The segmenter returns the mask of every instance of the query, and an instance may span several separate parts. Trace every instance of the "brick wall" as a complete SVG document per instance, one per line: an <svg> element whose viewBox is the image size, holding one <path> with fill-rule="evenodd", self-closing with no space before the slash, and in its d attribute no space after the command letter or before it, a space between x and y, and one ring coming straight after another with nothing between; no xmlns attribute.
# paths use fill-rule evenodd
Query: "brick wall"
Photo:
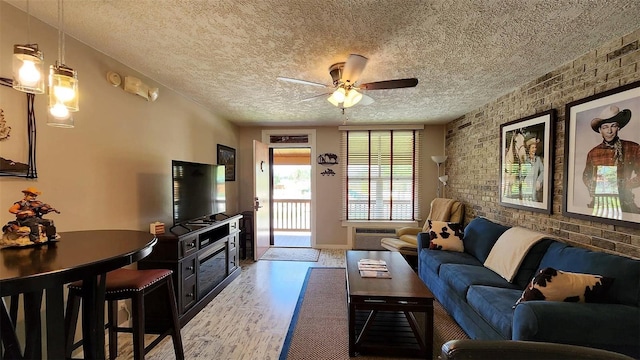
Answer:
<svg viewBox="0 0 640 360"><path fill-rule="evenodd" d="M566 104L626 84L640 80L640 28L632 33L607 43L504 96L448 124L446 139L446 153L451 161L446 161L446 173L450 176L446 196L462 200L466 205L466 222L477 216L482 216L505 225L520 226L551 234L574 245L640 258L640 229L606 224L562 216L562 208L564 188L563 177L565 133L564 128ZM499 204L500 124L545 111L556 108L557 116L555 126L555 154L553 174L552 215L504 207ZM621 132L621 138L640 143L640 135ZM640 121L640 114L634 114L631 121Z"/></svg>

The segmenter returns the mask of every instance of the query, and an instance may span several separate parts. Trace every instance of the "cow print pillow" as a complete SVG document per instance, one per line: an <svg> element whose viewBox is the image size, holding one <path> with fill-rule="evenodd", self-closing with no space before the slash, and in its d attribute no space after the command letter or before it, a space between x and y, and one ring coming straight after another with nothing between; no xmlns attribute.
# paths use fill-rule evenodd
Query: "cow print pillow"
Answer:
<svg viewBox="0 0 640 360"><path fill-rule="evenodd" d="M541 270L532 280L513 307L522 302L536 300L558 301L565 302L597 302L601 303L606 301L606 292L611 285L614 279L597 275L585 274L566 272L550 268L546 268Z"/></svg>
<svg viewBox="0 0 640 360"><path fill-rule="evenodd" d="M435 250L441 250L461 252L464 251L462 226L457 223L453 223L427 220L429 227L430 243L429 248Z"/></svg>

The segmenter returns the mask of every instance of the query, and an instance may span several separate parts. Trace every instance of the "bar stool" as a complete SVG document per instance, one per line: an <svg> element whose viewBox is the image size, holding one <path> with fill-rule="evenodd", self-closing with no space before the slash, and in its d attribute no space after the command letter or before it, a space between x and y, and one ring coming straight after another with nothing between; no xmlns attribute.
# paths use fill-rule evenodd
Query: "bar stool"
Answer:
<svg viewBox="0 0 640 360"><path fill-rule="evenodd" d="M240 221L241 233L241 242L240 246L242 251L242 259L246 259L248 252L247 246L251 247L251 254L253 257L253 249L254 233L253 226L254 224L253 219L254 211L245 211L241 213L243 216Z"/></svg>
<svg viewBox="0 0 640 360"><path fill-rule="evenodd" d="M108 330L109 342L109 359L117 358L117 336L119 332L133 333L134 360L140 360L166 336L171 335L176 359L183 360L184 354L180 331L180 326L177 316L177 308L171 274L171 270L161 269L135 270L122 268L107 273L105 298L107 302L108 318L104 328ZM72 352L82 345L82 340L74 344L76 326L82 295L82 280L70 284L65 318L66 350L66 357L71 358ZM117 300L131 299L132 305L132 327L119 327L117 320L118 305ZM153 329L145 328L145 312L149 310L149 306L145 308L145 295L151 295L148 300L155 305L164 298L163 311L158 311L159 317L153 316ZM144 333L160 335L145 348ZM153 295L155 290L165 293ZM147 301L147 305L153 304Z"/></svg>

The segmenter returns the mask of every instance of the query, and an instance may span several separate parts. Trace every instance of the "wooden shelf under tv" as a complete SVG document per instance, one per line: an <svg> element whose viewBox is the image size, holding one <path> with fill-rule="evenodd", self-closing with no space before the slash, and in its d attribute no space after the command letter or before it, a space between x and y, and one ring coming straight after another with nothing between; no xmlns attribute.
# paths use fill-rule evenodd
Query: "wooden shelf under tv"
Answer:
<svg viewBox="0 0 640 360"><path fill-rule="evenodd" d="M183 232L157 235L158 241L151 254L138 262L138 269L155 269L160 268L172 270L174 287L178 308L178 316L182 327L189 321L232 281L240 274L241 270L239 265L238 246L240 232L239 221L243 215L236 215L225 219L209 223L187 224L179 229ZM205 270L201 269L201 261L206 261L213 258L205 258L213 250L218 250L223 244L225 258L224 265L219 274L215 274L220 282L211 287L201 283L212 275L203 276ZM153 318L163 318L152 316L167 309L154 308L153 302L148 302L144 311L148 314L146 328L154 329ZM162 324L157 324L158 329Z"/></svg>

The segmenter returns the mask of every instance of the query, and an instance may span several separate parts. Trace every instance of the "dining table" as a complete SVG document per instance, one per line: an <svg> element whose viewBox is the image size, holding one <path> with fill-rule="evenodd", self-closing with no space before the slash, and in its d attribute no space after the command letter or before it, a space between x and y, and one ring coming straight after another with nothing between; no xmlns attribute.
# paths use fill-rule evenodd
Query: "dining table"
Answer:
<svg viewBox="0 0 640 360"><path fill-rule="evenodd" d="M46 359L64 359L67 342L64 329L64 311L65 307L64 292L65 284L80 280L83 280L82 324L83 348L86 359L105 359L104 313L105 305L105 273L132 264L150 254L157 241L154 235L144 231L128 230L83 230L80 231L61 232L55 241L20 247L5 247L0 250L0 295L2 302L0 309L0 320L5 359L42 359L43 355L41 323L42 298L45 306ZM16 318L15 310L18 296L23 296L24 318L24 344L20 344L15 322ZM11 297L11 314L6 305L5 297Z"/></svg>

